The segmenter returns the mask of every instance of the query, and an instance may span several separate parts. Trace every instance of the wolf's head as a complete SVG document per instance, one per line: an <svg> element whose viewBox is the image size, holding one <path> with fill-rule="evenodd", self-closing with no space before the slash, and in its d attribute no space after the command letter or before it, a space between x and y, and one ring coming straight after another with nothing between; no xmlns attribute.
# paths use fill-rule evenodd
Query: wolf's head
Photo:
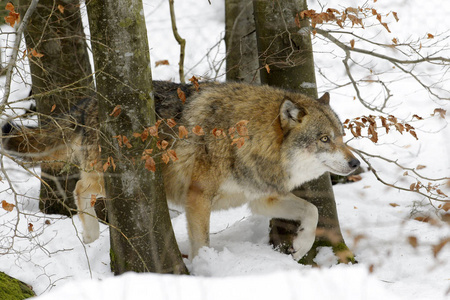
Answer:
<svg viewBox="0 0 450 300"><path fill-rule="evenodd" d="M286 97L283 101L280 107L280 121L282 130L284 135L283 144L286 168L290 178L290 184L295 187L305 182L318 177L327 171L339 175L348 175L357 169L360 164L359 160L353 155L349 148L343 141L343 137L344 133L342 124L329 105L329 94L325 93L320 99L306 99L303 97L297 99L294 94Z"/></svg>

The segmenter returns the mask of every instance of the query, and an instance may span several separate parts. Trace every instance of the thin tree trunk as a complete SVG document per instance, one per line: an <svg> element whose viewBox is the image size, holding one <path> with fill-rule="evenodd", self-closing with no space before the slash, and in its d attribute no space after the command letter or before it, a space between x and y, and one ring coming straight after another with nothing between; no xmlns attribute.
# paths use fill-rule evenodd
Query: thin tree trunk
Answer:
<svg viewBox="0 0 450 300"><path fill-rule="evenodd" d="M295 1L291 0L253 0L259 56L261 69L261 81L266 84L290 89L294 89L318 99L311 39L311 34L309 30L309 21L296 19L296 14L307 9L306 0ZM329 174L325 174L318 179L307 183L294 191L296 195L316 205L319 211L318 235L312 249L301 262L312 264L317 251L317 246L332 246L335 252L340 255L345 252L344 257L340 257L341 261L345 261L347 257L353 260L353 256L346 246L340 230L335 201ZM275 218L271 223L271 241L282 249L288 249L298 225Z"/></svg>
<svg viewBox="0 0 450 300"><path fill-rule="evenodd" d="M141 133L145 128L155 124L154 104L148 43L142 3L140 0L126 0L122 1L108 0L94 0L87 3L96 73L97 91L99 102L99 120L101 124L101 142L102 158L115 163L104 173L111 241L111 267L116 275L128 271L170 273L188 273L176 242L169 215L162 178L160 161L157 157L156 140L144 143L139 138L133 138L133 133ZM152 150L156 163L156 173L146 169L141 159L144 149ZM117 136L127 136L130 145L122 138L123 144L119 146Z"/></svg>
<svg viewBox="0 0 450 300"><path fill-rule="evenodd" d="M89 60L78 0L40 0L37 9L31 17L25 33L25 37L30 63L32 78L32 90L36 100L37 111L40 115L40 123L45 122L59 114L67 113L72 105L76 104L81 99L92 95L92 73ZM46 213L55 213L71 215L76 207L73 197L73 192L78 176L77 168L68 165L62 170L52 170L45 163L41 165L42 177L51 188L41 184L40 209ZM19 10L22 16L28 8L30 1L26 0L19 0Z"/></svg>

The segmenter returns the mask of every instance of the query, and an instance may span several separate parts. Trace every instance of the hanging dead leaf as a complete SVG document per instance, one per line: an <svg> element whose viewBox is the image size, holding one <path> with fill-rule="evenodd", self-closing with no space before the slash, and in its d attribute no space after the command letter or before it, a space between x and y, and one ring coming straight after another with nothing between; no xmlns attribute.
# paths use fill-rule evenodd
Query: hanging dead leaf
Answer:
<svg viewBox="0 0 450 300"><path fill-rule="evenodd" d="M269 72L270 74L270 68L268 64L264 64L266 65L264 66L268 74Z"/></svg>
<svg viewBox="0 0 450 300"><path fill-rule="evenodd" d="M438 194L444 197L449 197L439 189L436 189L437 194Z"/></svg>
<svg viewBox="0 0 450 300"><path fill-rule="evenodd" d="M350 41L351 49L354 49L355 44L355 40L353 39Z"/></svg>
<svg viewBox="0 0 450 300"><path fill-rule="evenodd" d="M447 212L450 210L450 202L448 202L446 203L439 208L443 209L446 213Z"/></svg>
<svg viewBox="0 0 450 300"><path fill-rule="evenodd" d="M169 61L167 60L160 60L155 62L155 67L157 67L163 65L169 65Z"/></svg>
<svg viewBox="0 0 450 300"><path fill-rule="evenodd" d="M151 157L147 157L145 161L145 168L150 171L153 172L157 171L156 170L156 165L154 159Z"/></svg>
<svg viewBox="0 0 450 300"><path fill-rule="evenodd" d="M381 22L381 26L382 24L388 32L391 33L391 32L387 24L388 23Z"/></svg>
<svg viewBox="0 0 450 300"><path fill-rule="evenodd" d="M177 123L176 122L174 119L167 119L166 122L167 120L167 124L170 128L174 128L172 127L176 126Z"/></svg>
<svg viewBox="0 0 450 300"><path fill-rule="evenodd" d="M7 202L4 200L2 200L2 208L7 211L10 212L14 209L15 205Z"/></svg>
<svg viewBox="0 0 450 300"><path fill-rule="evenodd" d="M217 138L227 137L226 136L226 135L224 131L225 130L214 128L211 133Z"/></svg>
<svg viewBox="0 0 450 300"><path fill-rule="evenodd" d="M242 147L244 145L245 141L245 137L238 137L240 138L233 139L232 143L230 144L232 145L236 145L238 149Z"/></svg>
<svg viewBox="0 0 450 300"><path fill-rule="evenodd" d="M420 170L426 168L426 166L424 165L420 165L420 164L415 168L418 170Z"/></svg>
<svg viewBox="0 0 450 300"><path fill-rule="evenodd" d="M390 206L394 207L398 207L399 205L400 204L393 203L389 203Z"/></svg>
<svg viewBox="0 0 450 300"><path fill-rule="evenodd" d="M167 150L167 153L172 161L174 162L178 160L178 158L175 151L173 150Z"/></svg>
<svg viewBox="0 0 450 300"><path fill-rule="evenodd" d="M64 14L64 9L65 11L64 5L63 7L60 3L57 7L61 14Z"/></svg>
<svg viewBox="0 0 450 300"><path fill-rule="evenodd" d="M6 23L10 25L12 27L14 27L15 24L20 22L20 14L15 12L15 10L14 5L10 2L9 1L5 7L5 10L9 11L9 15L4 17Z"/></svg>
<svg viewBox="0 0 450 300"><path fill-rule="evenodd" d="M34 230L34 225L32 223L28 223L28 227L27 227L29 232L33 232Z"/></svg>
<svg viewBox="0 0 450 300"><path fill-rule="evenodd" d="M186 126L179 126L179 138L182 139L186 137L188 137L188 130L184 127Z"/></svg>
<svg viewBox="0 0 450 300"><path fill-rule="evenodd" d="M418 139L416 132L414 130L410 130L409 132L417 141Z"/></svg>
<svg viewBox="0 0 450 300"><path fill-rule="evenodd" d="M247 120L242 120L238 122L237 122L235 127L236 129L236 130L240 136L248 136L248 131L247 127L246 127L249 121Z"/></svg>
<svg viewBox="0 0 450 300"><path fill-rule="evenodd" d="M398 22L399 20L397 12L392 12L393 15L396 21Z"/></svg>
<svg viewBox="0 0 450 300"><path fill-rule="evenodd" d="M131 144L126 136L122 136L122 138L123 144L127 146L127 148L132 148L132 145Z"/></svg>
<svg viewBox="0 0 450 300"><path fill-rule="evenodd" d="M56 108L56 104L53 104L50 112L53 112Z"/></svg>
<svg viewBox="0 0 450 300"><path fill-rule="evenodd" d="M205 134L201 126L197 125L192 129L192 131L193 133L199 136L201 136Z"/></svg>
<svg viewBox="0 0 450 300"><path fill-rule="evenodd" d="M440 108L436 108L431 116L436 116L434 115L439 114L441 118L445 119L446 111L446 110Z"/></svg>
<svg viewBox="0 0 450 300"><path fill-rule="evenodd" d="M44 54L40 53L39 53L34 49L32 48L30 53L31 53L32 56L38 58L40 58L44 56Z"/></svg>
<svg viewBox="0 0 450 300"><path fill-rule="evenodd" d="M109 116L118 117L120 114L122 110L122 109L121 105L116 105L118 106L115 106L113 110L109 115Z"/></svg>
<svg viewBox="0 0 450 300"><path fill-rule="evenodd" d="M105 163L102 168L103 168L103 172L106 172L110 165L110 163L109 162L105 162Z"/></svg>
<svg viewBox="0 0 450 300"><path fill-rule="evenodd" d="M168 164L170 160L170 158L168 154L167 153L163 153L162 155L162 159L165 164Z"/></svg>
<svg viewBox="0 0 450 300"><path fill-rule="evenodd" d="M94 207L97 200L97 198L95 194L91 194L90 202L90 206L93 207Z"/></svg>
<svg viewBox="0 0 450 300"><path fill-rule="evenodd" d="M198 90L199 92L199 85L198 80L200 79L196 78L198 77L192 76L189 80L194 86L197 92Z"/></svg>
<svg viewBox="0 0 450 300"><path fill-rule="evenodd" d="M424 222L426 223L430 222L430 218L428 217L417 217L413 219L420 222Z"/></svg>
<svg viewBox="0 0 450 300"><path fill-rule="evenodd" d="M433 39L434 37L434 35L429 33L427 35L427 39Z"/></svg>
<svg viewBox="0 0 450 300"><path fill-rule="evenodd" d="M398 43L398 39L397 38L393 38L392 41L396 46Z"/></svg>
<svg viewBox="0 0 450 300"><path fill-rule="evenodd" d="M150 136L157 137L158 137L158 126L154 125L155 126L148 127L146 130Z"/></svg>
<svg viewBox="0 0 450 300"><path fill-rule="evenodd" d="M409 236L408 239L409 244L414 248L417 248L418 244L417 238L413 236Z"/></svg>
<svg viewBox="0 0 450 300"><path fill-rule="evenodd" d="M164 150L168 147L169 144L170 143L165 140L161 140L163 141L158 141L158 142L160 145L160 151L161 149Z"/></svg>
<svg viewBox="0 0 450 300"><path fill-rule="evenodd" d="M178 88L177 91L178 98L182 101L183 104L185 104L186 100L186 96L184 92L180 89L182 88Z"/></svg>
<svg viewBox="0 0 450 300"><path fill-rule="evenodd" d="M415 118L419 120L423 120L423 118L415 114L411 117L414 118Z"/></svg>

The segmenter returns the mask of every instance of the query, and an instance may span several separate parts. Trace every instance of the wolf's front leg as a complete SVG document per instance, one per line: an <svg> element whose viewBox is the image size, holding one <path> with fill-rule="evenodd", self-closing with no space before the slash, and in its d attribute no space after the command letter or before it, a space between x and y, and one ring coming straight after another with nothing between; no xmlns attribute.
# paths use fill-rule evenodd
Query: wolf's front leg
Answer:
<svg viewBox="0 0 450 300"><path fill-rule="evenodd" d="M79 213L79 216L82 223L83 230L82 234L84 243L91 243L99 238L99 224L94 207L94 203L91 202L94 196L95 198L104 196L104 189L103 178L93 173L86 173L82 172L79 180L76 185L74 192Z"/></svg>
<svg viewBox="0 0 450 300"><path fill-rule="evenodd" d="M314 205L292 194L289 194L281 196L280 195L264 198L250 202L250 207L254 213L264 215L273 218L278 218L299 221L301 222L297 235L294 239L293 244L294 251L293 255L294 259L299 260L310 250L314 242L318 220L318 210Z"/></svg>
<svg viewBox="0 0 450 300"><path fill-rule="evenodd" d="M209 232L210 224L211 204L211 200L202 185L197 182L193 182L190 186L188 192L186 206L186 213L189 238L191 247L189 257L190 261L197 255L200 248L204 246L209 246Z"/></svg>

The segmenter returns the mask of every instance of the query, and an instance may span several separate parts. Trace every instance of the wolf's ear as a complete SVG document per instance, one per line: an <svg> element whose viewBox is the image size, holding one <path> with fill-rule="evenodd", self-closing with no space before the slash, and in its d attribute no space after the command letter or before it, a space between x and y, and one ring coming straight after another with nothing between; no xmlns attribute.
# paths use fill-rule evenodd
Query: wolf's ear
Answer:
<svg viewBox="0 0 450 300"><path fill-rule="evenodd" d="M329 105L330 99L330 94L327 92L323 94L323 96L316 100L323 104Z"/></svg>
<svg viewBox="0 0 450 300"><path fill-rule="evenodd" d="M285 98L280 108L280 116L281 126L284 132L285 132L296 125L297 123L301 123L303 117L308 114L307 113L306 109L292 102L289 98Z"/></svg>

